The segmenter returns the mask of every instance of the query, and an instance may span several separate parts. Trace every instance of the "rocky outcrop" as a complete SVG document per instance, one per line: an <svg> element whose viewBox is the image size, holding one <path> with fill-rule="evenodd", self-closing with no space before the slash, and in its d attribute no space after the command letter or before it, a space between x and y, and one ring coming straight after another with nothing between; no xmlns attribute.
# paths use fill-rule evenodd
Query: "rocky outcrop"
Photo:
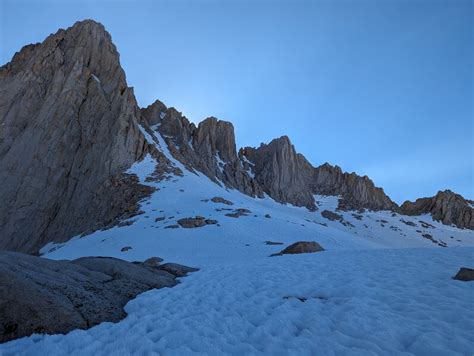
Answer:
<svg viewBox="0 0 474 356"><path fill-rule="evenodd" d="M227 187L239 190L243 193L252 196L262 197L263 193L260 187L244 168L237 155L233 125L229 122L219 120L213 117L207 118L196 126L174 108L166 108L159 100L142 110L143 117L151 126L159 132L166 142L172 155L188 169L192 171L199 171L218 184L222 184Z"/></svg>
<svg viewBox="0 0 474 356"><path fill-rule="evenodd" d="M141 117L132 89L128 87L119 60L119 55L109 35L101 24L88 20L51 35L42 43L26 46L8 63L0 68L0 202L0 249L14 250L32 253L51 239L60 242L78 234L107 226L127 211L135 209L137 201L148 191L133 178L121 173L151 150L139 128Z"/></svg>
<svg viewBox="0 0 474 356"><path fill-rule="evenodd" d="M288 137L284 136L272 141L267 145L262 143L259 148L251 148L247 147L240 150L239 154L244 161L248 162L257 182L261 185L264 192L279 202L288 203L298 206L305 206L312 210L316 208L313 195L340 195L338 208L342 210L360 209L379 210L394 210L398 206L387 197L381 188L377 188L369 178L359 176L354 173L344 173L339 167L326 164L315 168L308 162L304 156L296 152Z"/></svg>
<svg viewBox="0 0 474 356"><path fill-rule="evenodd" d="M162 265L155 263L133 263L114 258L96 257L88 257L70 261L57 261L11 252L0 252L0 343L37 333L66 333L74 329L86 329L105 321L116 322L124 318L126 314L123 308L128 301L143 292L155 288L172 287L178 283L176 279L196 269L169 263Z"/></svg>
<svg viewBox="0 0 474 356"><path fill-rule="evenodd" d="M51 35L42 43L26 46L0 69L0 248L33 253L49 241L63 242L73 236L112 226L121 220L137 214L139 201L151 193L154 189L140 184L137 177L123 172L133 163L150 152L158 162L155 171L147 180L159 180L183 173L173 166L153 142L148 142L145 136L155 141L154 132L159 132L173 156L192 172L201 172L216 183L254 197L263 197L265 193L277 201L317 210L314 194L340 196L338 209L398 210L397 206L368 177L344 172L338 167L327 164L314 168L294 147L286 135L256 148L242 148L237 155L233 124L210 117L196 126L174 108L168 108L159 100L141 111L137 105L132 89L128 87L119 60L119 55L104 27L89 19ZM406 202L401 210L408 214L431 213L437 221L473 229L473 209L464 199L451 196L440 199L426 198L413 203ZM236 217L244 215L240 210L227 216Z"/></svg>
<svg viewBox="0 0 474 356"><path fill-rule="evenodd" d="M433 197L418 199L414 202L407 201L402 204L400 208L400 213L407 215L414 215L431 214L434 220L442 222L443 224L454 225L460 228L465 228L474 230L474 210L471 203L460 195L448 190L440 191Z"/></svg>

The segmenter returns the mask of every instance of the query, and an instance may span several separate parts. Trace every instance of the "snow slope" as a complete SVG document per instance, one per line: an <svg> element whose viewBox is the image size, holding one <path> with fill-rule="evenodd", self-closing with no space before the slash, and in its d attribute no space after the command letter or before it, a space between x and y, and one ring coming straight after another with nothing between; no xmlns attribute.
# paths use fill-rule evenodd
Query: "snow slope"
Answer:
<svg viewBox="0 0 474 356"><path fill-rule="evenodd" d="M101 231L60 244L50 244L41 249L46 258L69 259L91 255L111 256L129 260L143 260L152 256L200 268L199 272L183 279L179 287L146 292L127 305L128 317L117 324L105 323L85 331L76 330L66 335L43 336L37 335L0 345L0 355L17 353L37 355L75 354L80 355L115 354L303 354L339 355L343 354L378 355L471 355L474 350L474 341L470 333L474 328L474 284L451 280L461 265L471 267L474 263L474 232L443 225L432 220L430 216L408 217L386 212L336 212L337 197L316 197L319 208L315 213L302 208L276 203L271 198L255 199L233 190L226 190L202 175L191 173L171 157L162 138L156 132L148 137L185 173L183 177L169 176L167 180L147 183L160 189L142 203L143 214L133 218L133 224ZM264 244L268 240L289 244L296 241L318 241L327 251L314 254L274 257L267 257L284 246ZM217 220L218 224L191 229L166 227L175 225L178 219L198 215ZM154 170L154 160L149 156L130 169L143 181ZM343 221L331 221L320 215L326 209L343 216ZM250 214L236 218L225 216L238 208L250 209ZM233 206L209 201L216 195L233 202ZM127 245L133 249L120 252Z"/></svg>

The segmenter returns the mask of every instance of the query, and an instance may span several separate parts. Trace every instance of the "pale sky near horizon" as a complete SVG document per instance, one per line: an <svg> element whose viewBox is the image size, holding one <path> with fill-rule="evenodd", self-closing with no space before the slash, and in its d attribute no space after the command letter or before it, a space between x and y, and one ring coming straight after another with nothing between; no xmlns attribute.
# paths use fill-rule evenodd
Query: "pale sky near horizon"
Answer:
<svg viewBox="0 0 474 356"><path fill-rule="evenodd" d="M188 0L166 1L91 0L79 1L0 0L0 65L4 64L24 45L44 40L46 36L79 20L91 18L104 24L117 46L129 85L133 86L140 106L147 106L157 99L176 108L195 123L211 115L234 123L238 147L256 145L287 134L297 149L315 166L327 162L341 166L343 170L369 176L396 202L433 195L439 190L450 189L474 200L474 2L470 0L429 0L239 1L208 1Z"/></svg>

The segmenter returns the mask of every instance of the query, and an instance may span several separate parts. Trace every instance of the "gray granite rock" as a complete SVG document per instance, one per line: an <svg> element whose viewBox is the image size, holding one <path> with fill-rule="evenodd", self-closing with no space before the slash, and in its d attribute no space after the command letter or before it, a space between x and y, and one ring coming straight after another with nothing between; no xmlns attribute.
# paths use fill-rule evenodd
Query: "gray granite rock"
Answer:
<svg viewBox="0 0 474 356"><path fill-rule="evenodd" d="M286 254L291 254L312 253L324 251L324 247L323 249L317 242L313 241L300 241L295 243L294 243L284 249L278 253L270 255L272 256L270 257L276 256L280 256Z"/></svg>
<svg viewBox="0 0 474 356"><path fill-rule="evenodd" d="M141 117L132 89L128 87L119 60L119 55L103 25L87 19L49 36L41 43L26 46L16 53L11 61L0 68L0 225L0 248L34 253L43 245L52 240L62 242L75 235L105 227L113 222L128 210L133 212L139 199L153 190L138 184L137 180L123 175L123 171L150 150L139 128Z"/></svg>
<svg viewBox="0 0 474 356"><path fill-rule="evenodd" d="M430 213L434 219L448 225L452 224L460 228L474 229L474 211L472 203L461 196L449 190L440 191L433 197L418 199L414 202L407 201L402 204L400 208L400 213L407 215L420 215Z"/></svg>
<svg viewBox="0 0 474 356"><path fill-rule="evenodd" d="M71 261L56 261L13 252L0 252L0 343L37 333L66 333L76 328L85 329L105 321L117 322L126 316L123 306L140 293L154 288L171 287L177 284L176 277L197 270L176 264L168 264L153 268L141 263L137 264L114 258L96 257L86 257Z"/></svg>
<svg viewBox="0 0 474 356"><path fill-rule="evenodd" d="M217 224L217 220L210 219L206 219L206 218L201 216L197 216L195 217L191 217L179 219L177 222L181 227L186 228L195 228L202 227L208 225L213 225Z"/></svg>
<svg viewBox="0 0 474 356"><path fill-rule="evenodd" d="M199 171L218 184L223 183L225 187L236 189L247 195L263 197L263 192L261 188L243 166L236 152L235 138L233 125L229 122L219 120L213 117L209 117L196 126L174 108L165 108L161 102L157 101L141 111L144 118L152 126L158 124L156 127L165 140L172 155L191 171Z"/></svg>
<svg viewBox="0 0 474 356"><path fill-rule="evenodd" d="M304 206L315 211L316 207L313 195L317 194L324 195L341 195L338 208L342 210L356 210L365 208L371 210L394 210L398 206L387 197L381 188L377 188L369 178L359 176L354 173L345 173L338 167L327 164L314 168L303 155L297 153L287 136L272 141L268 144L262 144L257 148L245 147L238 152L241 159L247 162L251 162L251 168L257 182L261 185L264 192L279 202L288 203L299 206Z"/></svg>

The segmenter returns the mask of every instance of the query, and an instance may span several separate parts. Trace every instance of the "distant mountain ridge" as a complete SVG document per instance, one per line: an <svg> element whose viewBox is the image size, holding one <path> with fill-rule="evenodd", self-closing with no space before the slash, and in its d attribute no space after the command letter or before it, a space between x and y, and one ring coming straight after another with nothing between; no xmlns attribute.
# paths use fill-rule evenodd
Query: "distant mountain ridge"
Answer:
<svg viewBox="0 0 474 356"><path fill-rule="evenodd" d="M179 174L162 153L146 139L152 127L160 133L174 158L191 171L200 172L216 183L254 197L269 196L278 202L318 209L313 195L336 195L340 197L338 208L342 210L390 210L409 215L432 214L434 219L463 228L474 229L474 216L472 203L451 192L439 192L436 197L419 199L414 203L406 202L400 207L368 178L343 172L339 167L326 164L314 168L294 147L285 135L257 148L245 147L237 151L233 124L211 117L194 126L175 108L167 108L160 100L143 109L138 108L132 88L128 87L119 60L119 55L109 35L101 24L91 20L85 20L49 36L43 43L25 46L10 62L0 68L0 199L0 249L34 253L48 241L64 242L73 236L115 224L122 218L138 213L139 200L152 192L149 187L139 184L135 176L126 173L126 169L149 154L158 161L157 172Z"/></svg>

